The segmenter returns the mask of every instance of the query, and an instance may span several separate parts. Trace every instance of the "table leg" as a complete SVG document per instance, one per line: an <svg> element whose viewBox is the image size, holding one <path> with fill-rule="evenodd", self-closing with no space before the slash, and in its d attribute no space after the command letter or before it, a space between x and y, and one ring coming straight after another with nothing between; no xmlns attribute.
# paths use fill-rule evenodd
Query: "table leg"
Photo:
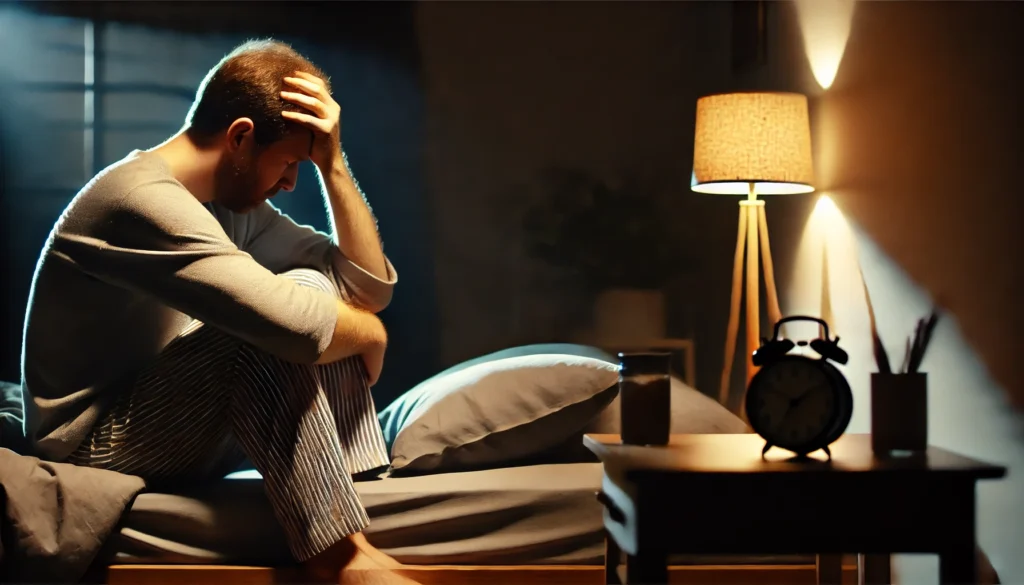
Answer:
<svg viewBox="0 0 1024 585"><path fill-rule="evenodd" d="M637 556L629 555L627 559L626 570L626 585L665 585L668 581L667 556L663 554L645 553Z"/></svg>
<svg viewBox="0 0 1024 585"><path fill-rule="evenodd" d="M891 574L891 556L888 554L865 554L858 557L862 560L860 568L862 576L860 583L862 585L889 585L892 583Z"/></svg>
<svg viewBox="0 0 1024 585"><path fill-rule="evenodd" d="M819 585L842 585L842 554L819 554L816 558L816 583Z"/></svg>
<svg viewBox="0 0 1024 585"><path fill-rule="evenodd" d="M945 585L962 585L976 583L977 569L977 561L975 548L965 546L940 552L939 557L940 584Z"/></svg>
<svg viewBox="0 0 1024 585"><path fill-rule="evenodd" d="M622 585L618 573L618 567L620 563L621 551L611 535L606 530L605 535L605 585Z"/></svg>

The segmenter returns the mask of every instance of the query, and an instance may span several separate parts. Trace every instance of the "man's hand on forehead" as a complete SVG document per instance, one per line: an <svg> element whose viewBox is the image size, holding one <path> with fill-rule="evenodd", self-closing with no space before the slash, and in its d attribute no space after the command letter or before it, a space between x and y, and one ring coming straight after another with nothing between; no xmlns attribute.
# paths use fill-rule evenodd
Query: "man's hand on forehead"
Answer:
<svg viewBox="0 0 1024 585"><path fill-rule="evenodd" d="M313 131L313 141L309 158L323 172L328 172L333 165L342 162L340 139L340 119L341 107L330 94L323 80L309 73L297 71L293 75L283 79L286 89L280 93L281 98L290 103L299 106L307 112L282 111L282 116Z"/></svg>

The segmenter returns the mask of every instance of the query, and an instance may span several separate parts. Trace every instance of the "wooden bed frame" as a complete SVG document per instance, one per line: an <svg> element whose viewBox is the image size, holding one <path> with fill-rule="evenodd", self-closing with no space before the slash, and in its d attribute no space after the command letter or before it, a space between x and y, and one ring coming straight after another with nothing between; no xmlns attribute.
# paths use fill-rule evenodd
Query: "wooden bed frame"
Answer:
<svg viewBox="0 0 1024 585"><path fill-rule="evenodd" d="M435 566L405 566L398 572L424 585L522 585L526 583L545 585L604 585L604 567L595 565L533 566L479 566L439 565ZM195 565L115 565L108 568L106 584L111 585L275 585L287 583L301 583L301 576L295 569L239 566ZM813 564L787 565L710 565L674 566L670 568L670 584L756 585L812 585L817 583L817 567ZM857 566L854 558L843 557L840 577L843 584L857 584Z"/></svg>

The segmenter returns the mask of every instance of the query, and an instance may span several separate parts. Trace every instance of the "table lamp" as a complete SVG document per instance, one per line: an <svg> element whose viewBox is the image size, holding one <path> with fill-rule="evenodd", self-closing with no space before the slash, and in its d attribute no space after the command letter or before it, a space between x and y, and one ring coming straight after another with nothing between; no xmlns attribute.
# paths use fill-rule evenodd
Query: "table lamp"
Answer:
<svg viewBox="0 0 1024 585"><path fill-rule="evenodd" d="M756 196L807 193L813 191L813 168L807 99L804 95L789 93L745 92L713 95L700 98L697 103L692 188L695 192L722 195L745 195L746 199L740 201L739 225L734 259L730 314L719 398L720 403L728 406L730 376L739 324L740 301L742 292L744 247L746 254L746 371L748 385L757 368L752 361L752 354L759 346L759 275L758 252L760 244L764 273L769 317L773 324L781 319L772 264L764 203Z"/></svg>

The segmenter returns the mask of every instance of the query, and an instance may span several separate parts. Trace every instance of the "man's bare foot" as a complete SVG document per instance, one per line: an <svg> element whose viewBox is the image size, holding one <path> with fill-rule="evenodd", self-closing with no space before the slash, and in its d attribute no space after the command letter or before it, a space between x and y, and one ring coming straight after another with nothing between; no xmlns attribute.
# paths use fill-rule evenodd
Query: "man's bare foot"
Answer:
<svg viewBox="0 0 1024 585"><path fill-rule="evenodd" d="M396 569L401 567L401 563L370 544L366 539L364 534L360 532L350 536L350 539L359 551L367 556L382 567L390 569Z"/></svg>
<svg viewBox="0 0 1024 585"><path fill-rule="evenodd" d="M340 541L330 548L309 560L304 565L307 578L313 583L326 583L338 585L416 585L416 582L397 574L393 570L402 566L393 559L370 545L360 533Z"/></svg>

